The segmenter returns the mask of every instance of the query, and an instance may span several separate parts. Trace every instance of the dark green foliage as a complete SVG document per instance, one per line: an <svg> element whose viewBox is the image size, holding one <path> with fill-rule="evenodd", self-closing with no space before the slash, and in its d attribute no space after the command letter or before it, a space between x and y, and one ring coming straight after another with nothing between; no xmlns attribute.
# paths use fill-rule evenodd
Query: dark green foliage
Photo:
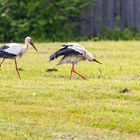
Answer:
<svg viewBox="0 0 140 140"><path fill-rule="evenodd" d="M87 5L88 3L92 1L93 0L26 0L22 1L16 0L0 0L0 42L17 40L19 41L23 41L23 38L28 35L32 36L35 39L39 41L44 41L49 40L53 41L66 40L74 38L75 32L75 25L74 23L79 20L78 16L81 9Z"/></svg>
<svg viewBox="0 0 140 140"><path fill-rule="evenodd" d="M122 29L118 27L113 28L115 29L103 28L99 36L100 39L107 40L134 40L132 39L139 40L140 38L140 33L135 31L134 29L127 29L129 28Z"/></svg>
<svg viewBox="0 0 140 140"><path fill-rule="evenodd" d="M79 18L79 14L81 10L87 6L87 5L96 0L26 0L22 1L16 0L0 0L0 42L21 41L27 36L32 36L34 40L41 41L59 41L82 40L87 40L92 39L96 41L97 40L103 39L112 40L121 40L140 39L140 33L136 32L135 30L127 29L122 29L117 26L113 29L111 29L104 27L103 28L99 36L97 37L92 38L92 36L85 36L87 37L80 36L79 31L78 33L77 23L80 24L81 19ZM119 20L118 18L118 24L120 21Z"/></svg>

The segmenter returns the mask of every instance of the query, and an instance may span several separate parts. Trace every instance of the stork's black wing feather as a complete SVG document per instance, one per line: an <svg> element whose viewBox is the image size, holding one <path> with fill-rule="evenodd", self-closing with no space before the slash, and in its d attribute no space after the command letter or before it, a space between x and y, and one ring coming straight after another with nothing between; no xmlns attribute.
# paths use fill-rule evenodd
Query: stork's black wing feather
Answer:
<svg viewBox="0 0 140 140"><path fill-rule="evenodd" d="M73 49L71 49L66 47L64 48L63 48L59 50L53 54L49 57L50 61L53 60L58 57L62 55L72 55L81 54L81 53Z"/></svg>
<svg viewBox="0 0 140 140"><path fill-rule="evenodd" d="M4 45L0 47L0 51L3 51L9 48L9 46L5 45Z"/></svg>
<svg viewBox="0 0 140 140"><path fill-rule="evenodd" d="M0 58L13 58L17 56L15 54L7 53L9 52L0 51Z"/></svg>
<svg viewBox="0 0 140 140"><path fill-rule="evenodd" d="M0 58L13 58L17 55L13 54L3 51L9 48L9 46L5 45L4 45L0 47Z"/></svg>

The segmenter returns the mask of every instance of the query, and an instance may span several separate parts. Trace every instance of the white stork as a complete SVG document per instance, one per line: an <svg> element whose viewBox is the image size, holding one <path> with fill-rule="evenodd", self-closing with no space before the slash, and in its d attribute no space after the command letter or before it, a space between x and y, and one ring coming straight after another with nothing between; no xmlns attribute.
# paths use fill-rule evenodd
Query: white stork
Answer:
<svg viewBox="0 0 140 140"><path fill-rule="evenodd" d="M4 45L0 47L0 58L3 58L2 62L0 64L0 68L5 59L13 59L15 63L16 70L19 77L20 79L21 77L18 70L19 70L17 64L16 57L19 56L21 57L27 50L30 43L31 44L33 48L37 51L37 50L34 44L33 43L32 38L30 37L26 37L25 40L25 44L23 45L16 43L9 43Z"/></svg>
<svg viewBox="0 0 140 140"><path fill-rule="evenodd" d="M70 80L72 79L72 75L73 71L75 73L84 79L86 79L86 78L82 76L82 75L75 71L74 67L78 62L87 60L91 62L95 61L96 62L100 64L103 64L101 63L94 58L96 57L93 57L93 55L85 49L86 48L77 43L69 43L61 45L64 47L60 49L51 55L49 58L50 61L53 60L58 57L62 55L63 55L63 58L56 64L59 65L63 64L68 63L72 64L72 66L70 74Z"/></svg>

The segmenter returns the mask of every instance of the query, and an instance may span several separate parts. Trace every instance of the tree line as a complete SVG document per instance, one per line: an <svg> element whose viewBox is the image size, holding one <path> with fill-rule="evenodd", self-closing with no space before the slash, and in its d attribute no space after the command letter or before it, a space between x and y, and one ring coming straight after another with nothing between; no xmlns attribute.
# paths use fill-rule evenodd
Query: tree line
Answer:
<svg viewBox="0 0 140 140"><path fill-rule="evenodd" d="M23 41L23 40L27 35L31 36L38 41L45 41L49 40L54 41L61 41L74 39L75 37L79 35L77 31L77 27L76 22L80 20L79 18L79 14L81 10L82 9L89 4L89 3L94 0L26 0L22 1L16 0L0 0L0 42L19 41Z"/></svg>

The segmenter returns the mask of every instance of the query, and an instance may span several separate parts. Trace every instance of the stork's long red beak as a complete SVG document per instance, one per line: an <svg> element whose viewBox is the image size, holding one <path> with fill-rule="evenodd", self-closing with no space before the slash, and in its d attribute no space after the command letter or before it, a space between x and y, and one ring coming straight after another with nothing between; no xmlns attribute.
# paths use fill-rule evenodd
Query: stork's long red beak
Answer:
<svg viewBox="0 0 140 140"><path fill-rule="evenodd" d="M96 63L102 64L102 63L95 59L92 60L96 62L98 62Z"/></svg>
<svg viewBox="0 0 140 140"><path fill-rule="evenodd" d="M34 49L38 52L38 51L33 43L34 42L30 42L30 43Z"/></svg>

